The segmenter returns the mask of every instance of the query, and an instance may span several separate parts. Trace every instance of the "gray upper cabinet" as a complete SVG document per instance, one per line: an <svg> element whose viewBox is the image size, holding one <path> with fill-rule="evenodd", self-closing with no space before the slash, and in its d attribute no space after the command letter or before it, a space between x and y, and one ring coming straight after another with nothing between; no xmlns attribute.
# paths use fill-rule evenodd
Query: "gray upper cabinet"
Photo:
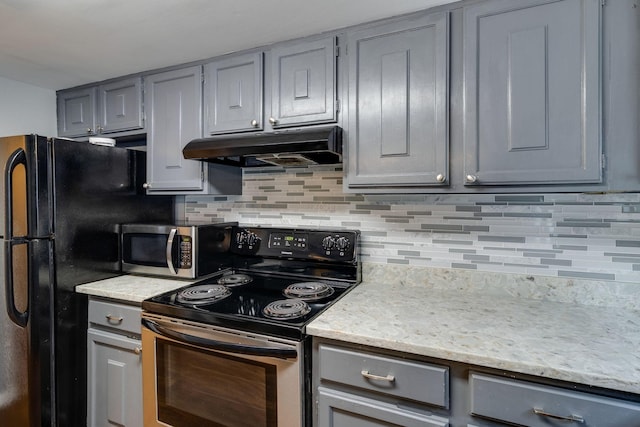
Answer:
<svg viewBox="0 0 640 427"><path fill-rule="evenodd" d="M337 114L336 86L336 37L326 37L322 39L277 45L271 51L234 55L215 60L205 64L205 112L207 133L213 135L238 132L269 131L279 128L330 122L335 122Z"/></svg>
<svg viewBox="0 0 640 427"><path fill-rule="evenodd" d="M98 129L99 133L108 133L138 129L142 129L144 125L143 116L142 89L142 77L137 77L101 85L98 88L99 112L100 110Z"/></svg>
<svg viewBox="0 0 640 427"><path fill-rule="evenodd" d="M271 86L272 90L270 123L274 128L284 126L293 126L303 124L335 122L337 117L336 104L336 44L335 37L328 37L320 40L274 47L271 52Z"/></svg>
<svg viewBox="0 0 640 427"><path fill-rule="evenodd" d="M148 112L147 159L147 188L149 192L164 191L198 191L203 189L203 162L183 159L182 148L192 139L200 138L202 134L202 104L201 65L188 68L165 72L149 76L145 80L145 100Z"/></svg>
<svg viewBox="0 0 640 427"><path fill-rule="evenodd" d="M364 192L369 188L403 188L446 185L449 179L448 157L449 145L448 136L449 12L439 12L358 30L347 33L348 89L349 108L348 127L348 158L346 181L348 188Z"/></svg>
<svg viewBox="0 0 640 427"><path fill-rule="evenodd" d="M57 94L58 135L62 137L66 137L85 136L95 134L96 122L96 117L95 112L97 87L86 88L61 92Z"/></svg>
<svg viewBox="0 0 640 427"><path fill-rule="evenodd" d="M203 99L202 78L202 66L194 66L152 75L145 78L145 100L148 112L147 135L147 180L145 184L148 194L172 194L177 195L200 194L242 194L242 168L184 159L182 150L188 142L202 136Z"/></svg>
<svg viewBox="0 0 640 427"><path fill-rule="evenodd" d="M600 106L600 0L566 0L554 1L526 0L515 2L507 0L491 0L464 7L464 185L505 185L599 183L602 179L602 159Z"/></svg>
<svg viewBox="0 0 640 427"><path fill-rule="evenodd" d="M205 65L205 114L207 118L207 133L214 134L259 130L263 130L263 52L245 54L211 62Z"/></svg>
<svg viewBox="0 0 640 427"><path fill-rule="evenodd" d="M144 129L142 94L142 77L133 77L102 84L98 86L59 92L57 97L58 107L58 135L66 137L78 137L140 130Z"/></svg>

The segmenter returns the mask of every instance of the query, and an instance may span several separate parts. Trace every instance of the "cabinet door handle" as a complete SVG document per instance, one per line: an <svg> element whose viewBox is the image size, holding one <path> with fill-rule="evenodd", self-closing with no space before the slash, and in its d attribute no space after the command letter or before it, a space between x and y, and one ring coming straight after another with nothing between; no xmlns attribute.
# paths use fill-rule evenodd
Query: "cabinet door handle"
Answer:
<svg viewBox="0 0 640 427"><path fill-rule="evenodd" d="M142 352L142 348L140 347L135 347L134 349L134 353L138 355L140 355Z"/></svg>
<svg viewBox="0 0 640 427"><path fill-rule="evenodd" d="M541 416L559 420L566 421L570 421L578 423L584 423L585 421L583 417L576 415L563 416L554 414L547 412L542 409L538 408L533 408L534 414Z"/></svg>
<svg viewBox="0 0 640 427"><path fill-rule="evenodd" d="M114 324L118 324L122 323L123 319L121 316L117 317L111 314L109 314L105 316L109 324L110 323Z"/></svg>
<svg viewBox="0 0 640 427"><path fill-rule="evenodd" d="M395 382L395 376L389 374L385 376L383 376L372 374L367 370L362 370L361 372L362 376L368 379L374 380L378 380L391 382Z"/></svg>

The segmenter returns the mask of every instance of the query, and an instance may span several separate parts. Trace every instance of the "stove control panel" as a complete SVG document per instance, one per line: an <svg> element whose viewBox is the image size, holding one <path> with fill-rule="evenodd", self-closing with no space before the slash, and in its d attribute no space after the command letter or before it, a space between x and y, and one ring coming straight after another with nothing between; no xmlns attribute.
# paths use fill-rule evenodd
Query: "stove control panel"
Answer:
<svg viewBox="0 0 640 427"><path fill-rule="evenodd" d="M247 228L237 227L232 234L231 250L236 253L248 255L282 258L292 258L304 260L314 260L335 261L353 263L357 261L357 251L359 232L346 230L334 231L291 229L253 227Z"/></svg>

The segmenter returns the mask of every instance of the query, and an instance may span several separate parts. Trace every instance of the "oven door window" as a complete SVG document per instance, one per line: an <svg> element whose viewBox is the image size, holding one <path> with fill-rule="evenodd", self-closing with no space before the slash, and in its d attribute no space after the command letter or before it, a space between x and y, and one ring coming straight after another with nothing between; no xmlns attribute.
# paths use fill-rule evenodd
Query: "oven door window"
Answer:
<svg viewBox="0 0 640 427"><path fill-rule="evenodd" d="M158 339L156 343L157 391L157 414L158 420L173 426L210 426L221 427L252 426L277 427L277 370L276 366L212 351L195 348L169 341Z"/></svg>

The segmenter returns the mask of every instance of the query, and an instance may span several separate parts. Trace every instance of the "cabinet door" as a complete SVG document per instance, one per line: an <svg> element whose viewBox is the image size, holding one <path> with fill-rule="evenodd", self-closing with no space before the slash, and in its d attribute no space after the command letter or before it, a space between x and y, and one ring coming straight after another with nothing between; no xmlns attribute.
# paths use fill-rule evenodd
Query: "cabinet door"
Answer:
<svg viewBox="0 0 640 427"><path fill-rule="evenodd" d="M142 426L142 378L140 350L141 346L140 341L93 329L89 329L88 334L88 427L116 426L137 427Z"/></svg>
<svg viewBox="0 0 640 427"><path fill-rule="evenodd" d="M147 141L147 181L148 191L172 191L201 190L203 186L203 167L200 161L183 159L182 148L193 139L200 138L202 134L202 99L201 66L187 68L153 75L145 78L145 102L148 106L147 123L148 134Z"/></svg>
<svg viewBox="0 0 640 427"><path fill-rule="evenodd" d="M96 133L95 109L96 107L96 87L60 92L57 97L58 119L58 136L65 137L72 137L92 135Z"/></svg>
<svg viewBox="0 0 640 427"><path fill-rule="evenodd" d="M349 95L348 154L347 182L350 187L421 186L446 184L448 180L448 77L449 70L448 49L449 33L447 12L431 14L414 19L348 33Z"/></svg>
<svg viewBox="0 0 640 427"><path fill-rule="evenodd" d="M318 427L381 427L386 426L421 427L445 427L449 425L448 420L444 418L403 409L401 405L395 405L351 394L325 388L318 387Z"/></svg>
<svg viewBox="0 0 640 427"><path fill-rule="evenodd" d="M205 97L207 125L207 133L212 134L258 130L263 130L263 53L254 53L236 56L212 62L205 65Z"/></svg>
<svg viewBox="0 0 640 427"><path fill-rule="evenodd" d="M100 103L100 117L98 125L101 133L108 133L138 129L143 128L142 97L142 77L137 77L98 86L98 92Z"/></svg>
<svg viewBox="0 0 640 427"><path fill-rule="evenodd" d="M504 185L559 183L599 183L601 179L600 72L599 54L600 0L524 1L494 0L475 4L464 9L465 34L464 63L465 104L464 135L465 176L467 184Z"/></svg>
<svg viewBox="0 0 640 427"><path fill-rule="evenodd" d="M271 63L272 106L269 120L273 127L298 125L303 124L332 122L336 121L336 40L334 36L320 40L276 47L272 50Z"/></svg>

